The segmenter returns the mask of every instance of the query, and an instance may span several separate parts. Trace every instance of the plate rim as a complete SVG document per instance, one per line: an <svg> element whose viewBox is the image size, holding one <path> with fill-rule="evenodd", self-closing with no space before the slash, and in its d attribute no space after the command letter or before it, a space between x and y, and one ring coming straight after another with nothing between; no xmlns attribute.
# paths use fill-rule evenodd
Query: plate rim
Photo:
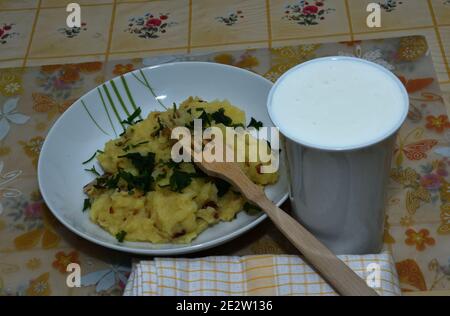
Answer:
<svg viewBox="0 0 450 316"><path fill-rule="evenodd" d="M255 227L268 217L265 212L246 225L232 232L218 238L195 245L187 244L188 246L177 248L160 249L136 248L124 245L106 242L95 238L79 230L75 227L69 224L58 212L54 211L41 180L43 155L39 154L37 172L38 184L42 197L50 211L58 220L61 223L72 232L81 237L95 244L111 249L134 254L159 256L164 255L176 255L197 252L218 246L234 239ZM273 83L269 80L258 74L245 69L229 65L212 62L198 61L177 61L138 68L123 75L126 76L139 71L150 70L162 67L169 67L181 64L198 64L230 69L242 72L264 82L269 83L272 87ZM70 111L74 109L72 104L53 124L47 134L41 149L41 154L48 145L48 140L55 131L58 124L61 124L62 119L65 115L69 115ZM288 187L286 191L279 201L275 203L278 207L287 200L289 194ZM76 102L95 92L96 86L78 98ZM116 76L104 82L105 83L110 82L120 76ZM143 244L150 242L142 242Z"/></svg>

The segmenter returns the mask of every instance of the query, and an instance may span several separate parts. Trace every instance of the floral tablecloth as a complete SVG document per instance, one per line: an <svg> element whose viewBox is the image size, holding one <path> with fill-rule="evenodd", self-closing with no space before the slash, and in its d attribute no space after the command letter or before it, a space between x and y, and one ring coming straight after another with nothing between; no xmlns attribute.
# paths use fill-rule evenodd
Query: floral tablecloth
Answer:
<svg viewBox="0 0 450 316"><path fill-rule="evenodd" d="M130 271L133 256L106 249L79 238L64 227L53 217L43 201L38 189L36 167L41 146L49 129L58 117L80 96L105 80L143 66L178 60L200 60L230 64L256 72L274 81L285 71L297 64L312 58L329 55L349 55L367 59L380 64L395 72L405 85L410 95L410 109L407 121L400 131L391 170L384 237L385 247L393 253L403 291L436 291L450 290L450 124L439 88L426 40L419 36L392 39L305 45L204 54L162 56L149 58L112 61L107 63L93 62L0 70L0 295L120 295ZM229 243L192 256L297 253L294 249L270 222L266 221L252 231ZM66 265L71 262L80 264L82 272L82 287L69 289L66 284Z"/></svg>

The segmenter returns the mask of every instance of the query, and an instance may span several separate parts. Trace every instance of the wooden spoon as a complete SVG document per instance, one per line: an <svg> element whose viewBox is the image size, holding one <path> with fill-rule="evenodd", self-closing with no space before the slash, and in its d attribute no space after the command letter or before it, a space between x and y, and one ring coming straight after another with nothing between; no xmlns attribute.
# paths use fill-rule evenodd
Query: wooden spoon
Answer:
<svg viewBox="0 0 450 316"><path fill-rule="evenodd" d="M377 296L376 291L369 287L364 280L360 277L310 233L306 228L270 201L266 196L262 188L255 184L247 177L236 163L232 162L207 162L203 160L195 163L209 176L221 178L228 181L238 189L248 200L261 208L278 228L303 255L307 260L340 295L359 296Z"/></svg>

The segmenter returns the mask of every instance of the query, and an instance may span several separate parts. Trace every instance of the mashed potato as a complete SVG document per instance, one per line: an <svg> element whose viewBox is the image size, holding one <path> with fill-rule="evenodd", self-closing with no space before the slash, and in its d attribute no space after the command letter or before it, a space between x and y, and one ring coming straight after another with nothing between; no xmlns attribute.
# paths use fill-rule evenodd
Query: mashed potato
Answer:
<svg viewBox="0 0 450 316"><path fill-rule="evenodd" d="M197 118L202 119L203 127L216 126L224 130L226 126L244 126L246 121L245 113L225 100L208 102L191 97L178 106L163 112L153 112L144 120L132 123L119 138L107 142L104 149L98 156L98 160L105 173L85 189L89 197L90 211L90 219L105 229L119 240L138 241L157 243L188 243L210 226L222 221L231 221L246 204L246 200L227 183L222 180L207 176L191 163L176 163L171 160L171 148L176 140L171 140L171 132L174 127L181 126L192 128L193 120ZM278 173L263 174L259 172L261 162L241 162L240 166L253 182L262 185L274 183L278 180ZM246 147L261 146L270 151L266 142L261 140L256 142L246 142Z"/></svg>

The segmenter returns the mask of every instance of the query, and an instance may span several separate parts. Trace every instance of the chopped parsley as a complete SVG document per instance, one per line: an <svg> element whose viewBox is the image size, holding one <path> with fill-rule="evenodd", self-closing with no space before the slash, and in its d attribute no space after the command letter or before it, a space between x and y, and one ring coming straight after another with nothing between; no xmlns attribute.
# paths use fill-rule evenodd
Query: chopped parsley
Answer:
<svg viewBox="0 0 450 316"><path fill-rule="evenodd" d="M217 195L219 196L217 197L221 197L223 196L227 193L231 186L227 181L217 178L214 181L216 187L218 191Z"/></svg>
<svg viewBox="0 0 450 316"><path fill-rule="evenodd" d="M82 163L82 164L86 164L93 160L96 155L97 155L97 151L95 152L94 153L90 158L83 162Z"/></svg>
<svg viewBox="0 0 450 316"><path fill-rule="evenodd" d="M188 123L185 124L185 127L189 129L194 129L194 119L192 120Z"/></svg>
<svg viewBox="0 0 450 316"><path fill-rule="evenodd" d="M150 191L152 188L153 180L154 180L151 174L153 171L155 164L155 153L149 152L145 157L139 153L128 153L118 157L121 158L126 158L130 160L133 165L137 170L139 174L134 176L132 173L120 170L111 183L117 185L120 179L124 180L127 184L128 191L135 189L140 190L145 193Z"/></svg>
<svg viewBox="0 0 450 316"><path fill-rule="evenodd" d="M185 188L190 185L190 184L192 180L192 174L175 169L173 173L170 178L170 182L169 180L171 190L176 192L180 192Z"/></svg>
<svg viewBox="0 0 450 316"><path fill-rule="evenodd" d="M119 170L118 174L98 178L94 187L100 189L115 189L119 187L119 181L122 180L126 183L128 191L132 191L135 189L141 190L144 194L152 190L153 178L150 171L146 170L143 174L136 176L131 173L127 172L123 170Z"/></svg>
<svg viewBox="0 0 450 316"><path fill-rule="evenodd" d="M175 169L179 169L181 162L176 162L171 159L165 162L163 163L170 168Z"/></svg>
<svg viewBox="0 0 450 316"><path fill-rule="evenodd" d="M175 119L177 116L177 107L175 102L173 102L173 118Z"/></svg>
<svg viewBox="0 0 450 316"><path fill-rule="evenodd" d="M197 178L201 178L208 177L206 173L202 170L195 164L194 163L194 168L196 173L194 174L190 174L193 176L191 177Z"/></svg>
<svg viewBox="0 0 450 316"><path fill-rule="evenodd" d="M95 168L95 166L91 166L93 167L89 169L84 169L84 170L92 173L98 176L100 176L100 174Z"/></svg>
<svg viewBox="0 0 450 316"><path fill-rule="evenodd" d="M263 211L258 207L250 203L246 202L243 207L244 211L245 211L250 215L256 215Z"/></svg>
<svg viewBox="0 0 450 316"><path fill-rule="evenodd" d="M92 156L87 160L81 163L83 164L90 163L88 162L92 161L97 154L98 152L98 154L102 154L105 153L101 150L96 150Z"/></svg>
<svg viewBox="0 0 450 316"><path fill-rule="evenodd" d="M83 210L83 212L88 209L91 208L91 202L89 198L86 198L84 201L82 212Z"/></svg>
<svg viewBox="0 0 450 316"><path fill-rule="evenodd" d="M165 164L174 170L169 179L169 185L172 191L181 192L185 188L191 184L193 178L199 178L208 177L205 173L194 164L195 172L191 173L185 172L180 170L180 163L177 163L172 160L170 160Z"/></svg>
<svg viewBox="0 0 450 316"><path fill-rule="evenodd" d="M224 108L220 108L218 111L214 112L211 114L211 118L217 123L221 123L226 126L231 126L232 124L232 120L229 116L225 115L225 111Z"/></svg>
<svg viewBox="0 0 450 316"><path fill-rule="evenodd" d="M136 176L131 173L121 170L120 170L118 174L116 176L117 180L117 184L120 179L124 180L127 184L127 190L132 192L135 188L145 193L151 191L153 182L153 178L151 175L151 171L150 173L147 169L143 174Z"/></svg>
<svg viewBox="0 0 450 316"><path fill-rule="evenodd" d="M125 147L122 149L126 152L130 150L131 149L133 149L142 145L145 144L149 143L149 141L144 141L140 142L136 144L129 144Z"/></svg>
<svg viewBox="0 0 450 316"><path fill-rule="evenodd" d="M162 123L159 117L157 119L158 124L158 128L150 135L154 137L155 137L159 135L160 133L165 127Z"/></svg>
<svg viewBox="0 0 450 316"><path fill-rule="evenodd" d="M197 118L202 120L202 125L206 127L206 126L211 125L211 118L210 114L209 114L205 111L203 110L202 114Z"/></svg>
<svg viewBox="0 0 450 316"><path fill-rule="evenodd" d="M167 174L167 172L163 172L163 173L158 174L155 180L155 182L157 182L166 178Z"/></svg>
<svg viewBox="0 0 450 316"><path fill-rule="evenodd" d="M140 155L142 154L135 152L137 153L128 153L118 157L121 158L126 158L130 160L133 165L137 170L139 173L143 173L146 171L153 171L155 164L155 153L149 152L146 156Z"/></svg>
<svg viewBox="0 0 450 316"><path fill-rule="evenodd" d="M118 242L122 243L124 241L125 237L127 234L127 232L122 230L114 236L116 237L116 238Z"/></svg>
<svg viewBox="0 0 450 316"><path fill-rule="evenodd" d="M133 125L141 121L143 120L141 119L135 121L135 119L139 117L141 113L141 108L137 108L127 119L122 121L121 123L124 124Z"/></svg>
<svg viewBox="0 0 450 316"><path fill-rule="evenodd" d="M96 183L94 185L95 188L100 189L113 189L117 188L118 184L118 181L121 179L117 176L114 176L111 175L107 176L103 176L96 179Z"/></svg>
<svg viewBox="0 0 450 316"><path fill-rule="evenodd" d="M262 127L263 127L263 123L260 121L258 121L252 117L250 122L247 127L250 128L248 127L253 127L258 130Z"/></svg>
<svg viewBox="0 0 450 316"><path fill-rule="evenodd" d="M125 158L129 159L138 172L138 176L120 169L116 175L105 175L97 178L94 187L100 189L117 189L120 185L120 180L126 183L128 192L137 189L145 193L151 191L154 180L151 174L152 174L155 164L155 153L149 152L145 157L139 153L129 153L118 158Z"/></svg>
<svg viewBox="0 0 450 316"><path fill-rule="evenodd" d="M196 108L196 111L200 111L202 112L198 118L202 120L202 125L206 127L207 126L211 126L211 125L213 121L217 124L221 123L226 126L233 127L233 122L231 118L229 116L225 115L225 111L224 108L220 108L220 109L212 113L208 113L202 108ZM188 125L185 126L189 128L190 128L194 127L192 122Z"/></svg>

